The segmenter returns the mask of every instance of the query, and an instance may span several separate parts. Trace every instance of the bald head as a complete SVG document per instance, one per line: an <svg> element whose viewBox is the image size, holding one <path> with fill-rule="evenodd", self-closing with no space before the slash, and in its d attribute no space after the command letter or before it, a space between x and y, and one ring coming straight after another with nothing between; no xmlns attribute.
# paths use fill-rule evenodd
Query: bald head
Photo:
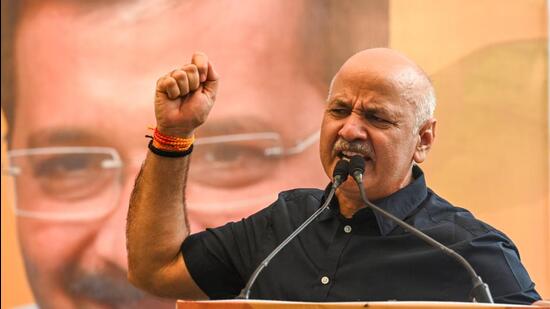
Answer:
<svg viewBox="0 0 550 309"><path fill-rule="evenodd" d="M370 86L379 85L381 89L391 89L396 91L399 95L401 99L415 106L415 125L414 132L415 134L425 121L432 117L436 104L433 86L427 74L414 62L402 54L394 50L386 48L374 48L361 51L349 58L342 66L332 80L329 90L329 98L331 97L331 93L335 82L339 81L346 82L346 79L353 78L355 82L363 83Z"/></svg>

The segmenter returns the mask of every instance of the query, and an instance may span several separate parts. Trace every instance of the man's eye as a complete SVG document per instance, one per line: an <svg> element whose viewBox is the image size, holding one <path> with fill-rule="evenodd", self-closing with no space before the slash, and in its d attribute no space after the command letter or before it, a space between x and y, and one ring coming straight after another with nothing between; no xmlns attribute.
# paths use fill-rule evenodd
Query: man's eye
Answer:
<svg viewBox="0 0 550 309"><path fill-rule="evenodd" d="M209 186L222 187L229 187L244 186L256 182L267 175L266 172L275 166L277 159L266 155L266 150L273 145L256 145L244 142L236 143L231 142L211 145L198 145L194 150L192 157L192 163L190 167L190 180L200 182Z"/></svg>
<svg viewBox="0 0 550 309"><path fill-rule="evenodd" d="M78 155L57 155L49 158L45 158L35 161L33 165L33 172L36 178L50 178L69 177L91 172L101 169L101 158L93 158L92 156Z"/></svg>
<svg viewBox="0 0 550 309"><path fill-rule="evenodd" d="M96 196L114 184L118 169L103 168L103 163L110 160L109 156L102 154L86 153L88 154L61 154L38 156L29 158L31 176L38 181L43 193L60 200L79 200L87 198L91 196Z"/></svg>
<svg viewBox="0 0 550 309"><path fill-rule="evenodd" d="M251 147L231 145L222 146L218 145L219 146L210 147L201 151L195 156L195 160L204 160L204 163L209 164L213 167L222 168L226 168L235 165L243 164L251 160L263 160L264 158L263 149Z"/></svg>
<svg viewBox="0 0 550 309"><path fill-rule="evenodd" d="M370 114L372 115L367 115L366 117L368 120L377 124L385 125L389 125L393 123L390 121L375 115Z"/></svg>
<svg viewBox="0 0 550 309"><path fill-rule="evenodd" d="M338 108L333 108L329 109L330 114L336 117L343 117L348 116L350 112L349 111L348 109L344 108L336 107Z"/></svg>

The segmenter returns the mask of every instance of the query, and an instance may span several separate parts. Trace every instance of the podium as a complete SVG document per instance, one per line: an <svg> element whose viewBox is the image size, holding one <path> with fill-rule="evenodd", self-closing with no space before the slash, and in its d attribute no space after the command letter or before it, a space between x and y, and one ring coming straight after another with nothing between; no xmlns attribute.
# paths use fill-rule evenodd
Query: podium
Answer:
<svg viewBox="0 0 550 309"><path fill-rule="evenodd" d="M214 309L218 308L223 309L276 309L280 308L285 309L343 309L359 308L380 309L420 309L424 308L433 309L470 309L477 308L481 309L490 308L500 309L511 308L522 308L526 309L543 308L524 305L498 304L488 304L457 302L427 302L411 301L363 302L300 302L278 301L252 300L229 300L207 301L192 301L178 300L176 304L176 309Z"/></svg>

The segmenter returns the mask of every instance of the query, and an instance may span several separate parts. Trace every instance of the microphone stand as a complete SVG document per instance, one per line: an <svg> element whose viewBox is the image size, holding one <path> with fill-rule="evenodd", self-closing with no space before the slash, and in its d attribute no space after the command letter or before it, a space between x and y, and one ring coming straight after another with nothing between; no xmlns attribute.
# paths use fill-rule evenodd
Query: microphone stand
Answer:
<svg viewBox="0 0 550 309"><path fill-rule="evenodd" d="M412 234L421 239L430 245L442 251L447 255L456 260L467 270L471 277L473 287L470 293L471 300L475 302L486 303L494 303L488 285L484 283L467 260L453 250L444 245L412 226L388 212L371 203L366 196L363 183L364 163L365 165L364 159L360 156L355 156L351 158L350 170L351 168L351 175L358 185L361 197L365 205L387 218L392 220L401 227Z"/></svg>
<svg viewBox="0 0 550 309"><path fill-rule="evenodd" d="M337 188L347 179L349 171L349 161L345 160L340 160L335 167L332 187L323 205L316 211L293 232L274 249L259 265L252 274L247 283L236 298L237 299L249 299L251 288L260 273L279 252L304 229L324 211L328 208Z"/></svg>

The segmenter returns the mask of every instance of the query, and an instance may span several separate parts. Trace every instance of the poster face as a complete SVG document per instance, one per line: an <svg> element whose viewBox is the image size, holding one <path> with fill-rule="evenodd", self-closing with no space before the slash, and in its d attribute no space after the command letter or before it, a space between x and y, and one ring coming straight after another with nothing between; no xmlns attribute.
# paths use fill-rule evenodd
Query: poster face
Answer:
<svg viewBox="0 0 550 309"><path fill-rule="evenodd" d="M19 170L15 177L17 230L27 274L35 300L41 307L78 308L100 305L140 308L172 308L175 303L149 296L130 285L126 278L125 222L131 190L147 150L149 126L154 126L153 98L157 79L189 62L194 51L204 51L222 76L217 102L205 124L198 129L187 188L187 209L192 233L243 218L272 203L281 190L300 187L324 187L329 181L318 160L319 129L329 82L337 67L345 58L362 48L387 45L387 1L375 1L351 7L332 1L321 3L314 1L30 1L11 4L12 89L13 101L1 104L8 117L10 163ZM371 15L368 30L371 39L360 44L342 33L334 33L333 25L339 27L345 21L359 20Z"/></svg>
<svg viewBox="0 0 550 309"><path fill-rule="evenodd" d="M2 176L2 212L11 216L8 225L2 223L2 249L9 239L8 251L21 256L2 258L2 307L34 303L43 308L95 308L103 305L118 308L173 308L175 301L157 299L131 286L126 279L125 223L130 194L147 150L149 126L155 126L153 103L156 80L189 62L195 50L206 53L221 76L219 96L207 122L197 130L187 189L187 212L193 233L245 217L272 203L280 190L309 187L324 188L329 180L320 163L318 148L319 128L331 79L346 58L367 47L391 46L405 52L426 69L436 85L438 129L441 138L425 167L429 184L470 209L478 210L488 221L513 232L526 264L544 293L550 283L548 238L543 244L546 256L535 245L529 246L529 239L549 231L543 214L548 210L548 172L535 167L547 165L548 148L543 139L549 127L543 112L547 109L544 65L548 59L544 52L547 40L533 16L526 14L511 21L506 14L489 14L497 6L507 12L539 12L545 1L529 1L502 7L497 1L485 1L483 6L456 1L223 0L183 1L2 1L2 87L3 133L7 133L9 156L2 156L4 166L17 167L17 175ZM495 25L517 25L521 31L501 31L495 26L490 34L479 35L481 15ZM519 178L525 182L519 190L501 193ZM507 219L519 217L531 225L512 225ZM26 289L20 264L24 266L32 297ZM523 201L529 196L530 213L524 216ZM512 167L507 175L497 175L501 165ZM502 152L515 139L521 147ZM520 83L506 77L521 71ZM4 176L14 181L14 187L4 187ZM516 157L525 158L523 168L517 168ZM5 295L6 282L18 283ZM16 197L7 200L10 208L4 207L4 196ZM488 177L476 184L470 178ZM512 201L507 207L501 207L504 201ZM528 146L530 155L520 151ZM483 188L480 183L495 184ZM11 225L11 234L3 231Z"/></svg>

